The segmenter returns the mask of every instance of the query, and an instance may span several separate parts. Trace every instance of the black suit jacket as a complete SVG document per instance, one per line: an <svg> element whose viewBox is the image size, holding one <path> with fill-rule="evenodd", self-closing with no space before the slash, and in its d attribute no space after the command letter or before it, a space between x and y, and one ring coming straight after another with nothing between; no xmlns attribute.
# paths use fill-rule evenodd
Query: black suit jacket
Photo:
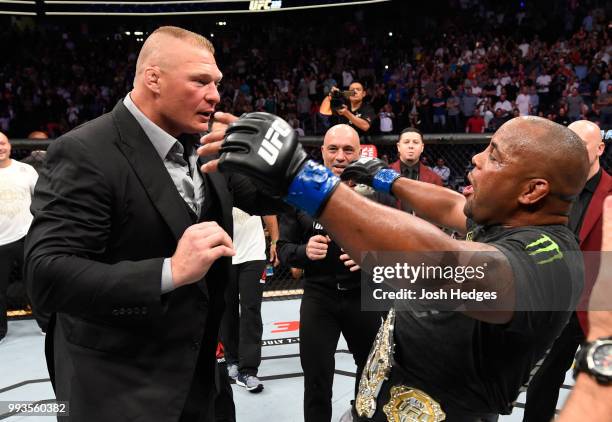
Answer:
<svg viewBox="0 0 612 422"><path fill-rule="evenodd" d="M54 141L48 151L46 163L35 190L32 205L34 219L26 241L26 275L33 306L56 314L54 332L47 334L48 361L58 400L70 400L70 421L176 421L188 402L189 392L197 391L205 408L214 382L214 361L219 322L223 309L223 291L230 273L231 258L220 258L202 280L161 296L161 275L163 259L172 255L185 229L195 222L152 144L130 112L120 102L113 111L81 126ZM218 174L205 175L205 200L202 220L214 220L232 235L232 204L250 213L259 215L276 213L278 203L261 196L249 180L239 175Z"/></svg>

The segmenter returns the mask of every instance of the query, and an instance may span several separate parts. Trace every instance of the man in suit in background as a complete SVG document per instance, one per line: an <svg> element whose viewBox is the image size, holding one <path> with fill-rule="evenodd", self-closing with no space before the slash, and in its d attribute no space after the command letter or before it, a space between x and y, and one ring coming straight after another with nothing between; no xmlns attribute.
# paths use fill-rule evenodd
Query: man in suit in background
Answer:
<svg viewBox="0 0 612 422"><path fill-rule="evenodd" d="M31 204L34 220L26 242L27 280L34 306L56 314L47 337L47 360L57 399L69 401L69 421L213 421L215 386L215 356L224 292L231 266L233 204L253 214L273 214L277 210L268 198L262 198L247 178L200 173L195 147L200 134L206 131L215 106L220 100L217 87L222 75L217 67L211 42L199 35L176 27L160 27L147 38L138 57L133 89L112 111L58 138L51 147ZM224 113L217 113L217 119L224 120Z"/></svg>
<svg viewBox="0 0 612 422"><path fill-rule="evenodd" d="M409 127L403 129L398 140L397 145L399 156L398 160L390 164L390 168L401 174L401 175L410 179L435 184L441 186L443 185L441 178L428 167L422 164L420 158L424 150L423 134L416 128ZM397 208L409 212L413 212L409 205L399 200L397 202Z"/></svg>
<svg viewBox="0 0 612 422"><path fill-rule="evenodd" d="M586 144L590 167L586 185L572 206L568 226L579 238L580 249L585 252L600 252L602 239L602 212L604 199L612 193L612 177L601 168L599 160L604 151L605 146L601 136L601 130L596 124L586 120L580 120L568 125ZM560 388L564 381L566 372L572 365L577 348L584 340L588 330L586 312L584 310L573 313L567 325L555 342L528 386L524 422L548 422L554 418ZM586 306L599 266L599 262L592 262L595 254L585 254L585 284L580 307Z"/></svg>

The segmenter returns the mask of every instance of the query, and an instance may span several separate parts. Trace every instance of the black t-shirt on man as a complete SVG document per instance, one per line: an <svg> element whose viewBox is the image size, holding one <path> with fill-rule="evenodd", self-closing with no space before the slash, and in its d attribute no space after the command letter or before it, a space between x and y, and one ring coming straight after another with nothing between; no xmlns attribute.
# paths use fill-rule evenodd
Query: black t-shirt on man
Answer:
<svg viewBox="0 0 612 422"><path fill-rule="evenodd" d="M513 272L516 291L516 308L530 310L514 312L511 322L502 325L483 322L469 317L459 312L441 312L431 311L419 313L407 311L397 312L395 327L395 364L391 371L391 378L383 388L378 398L378 408L375 419L383 416L382 407L388 400L390 386L401 384L421 389L438 402L447 414L447 420L473 420L464 415L509 414L523 384L528 381L530 372L564 327L581 294L583 283L583 263L575 237L566 226L558 225L505 228L500 226L482 227L467 221L473 240L493 245L506 257ZM532 309L547 309L540 312Z"/></svg>
<svg viewBox="0 0 612 422"><path fill-rule="evenodd" d="M368 103L362 102L361 106L355 110L350 110L350 105L348 106L350 111L357 117L365 120L371 125L376 116L374 110ZM348 124L356 130L360 137L368 133L369 131L365 132L356 126L347 118L343 116L339 116L334 114L331 118L331 122L332 126L338 124Z"/></svg>

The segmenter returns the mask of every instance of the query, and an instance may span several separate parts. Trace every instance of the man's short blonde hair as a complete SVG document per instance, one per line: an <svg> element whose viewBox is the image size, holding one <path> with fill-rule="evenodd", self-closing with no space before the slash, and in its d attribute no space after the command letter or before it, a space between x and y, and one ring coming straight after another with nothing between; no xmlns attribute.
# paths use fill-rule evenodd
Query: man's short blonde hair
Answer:
<svg viewBox="0 0 612 422"><path fill-rule="evenodd" d="M215 51L213 45L208 39L201 35L196 33L179 27L173 26L163 26L158 28L151 33L150 37L157 34L162 35L166 35L178 39L182 40L191 44L195 46L207 49L210 53L214 55Z"/></svg>
<svg viewBox="0 0 612 422"><path fill-rule="evenodd" d="M193 46L207 50L213 55L215 52L213 44L208 39L201 35L179 27L171 26L162 26L153 31L145 41L140 51L136 64L136 78L143 69L143 66L153 57L157 57L157 60L162 60L158 51L161 45L163 39L167 37L183 41Z"/></svg>

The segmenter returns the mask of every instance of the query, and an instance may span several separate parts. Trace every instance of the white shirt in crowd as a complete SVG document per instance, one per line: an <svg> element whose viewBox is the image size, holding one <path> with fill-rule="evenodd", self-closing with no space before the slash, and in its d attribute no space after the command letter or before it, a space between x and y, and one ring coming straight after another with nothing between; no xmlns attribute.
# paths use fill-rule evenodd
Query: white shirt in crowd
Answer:
<svg viewBox="0 0 612 422"><path fill-rule="evenodd" d="M530 99L529 95L526 95L521 93L517 96L516 100L516 104L520 114L520 116L525 116L529 115Z"/></svg>
<svg viewBox="0 0 612 422"><path fill-rule="evenodd" d="M388 112L382 112L379 114L380 124L380 131L384 133L389 133L393 131L393 122Z"/></svg>
<svg viewBox="0 0 612 422"><path fill-rule="evenodd" d="M29 228L33 218L30 212L31 197L38 178L38 174L32 166L15 160L11 160L10 165L4 168L0 168L0 245L5 245L16 241L25 236Z"/></svg>
<svg viewBox="0 0 612 422"><path fill-rule="evenodd" d="M251 261L262 260L266 260L266 250L265 235L263 229L261 216L252 216L238 208L234 207L232 210L234 229L233 243L236 254L232 258L232 264L235 265Z"/></svg>
<svg viewBox="0 0 612 422"><path fill-rule="evenodd" d="M549 86L552 80L551 76L547 74L541 74L543 75L539 75L536 79L536 85L538 88L538 92L541 93L548 93L549 91Z"/></svg>
<svg viewBox="0 0 612 422"><path fill-rule="evenodd" d="M496 102L494 106L494 110L501 109L507 112L511 112L512 110L512 105L510 101L506 100L502 101L500 101Z"/></svg>

